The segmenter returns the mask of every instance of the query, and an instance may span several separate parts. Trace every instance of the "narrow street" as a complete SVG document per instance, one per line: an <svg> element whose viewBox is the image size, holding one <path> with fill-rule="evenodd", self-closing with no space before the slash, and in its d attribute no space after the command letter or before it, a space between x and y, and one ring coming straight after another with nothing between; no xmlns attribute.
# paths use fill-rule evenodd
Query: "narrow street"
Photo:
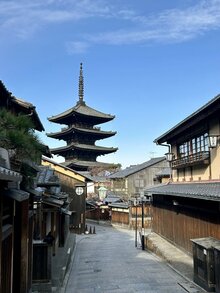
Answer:
<svg viewBox="0 0 220 293"><path fill-rule="evenodd" d="M187 282L183 278L166 265L159 259L146 251L142 251L141 248L135 248L134 231L130 231L123 229L118 229L108 226L95 225L95 230L96 234L82 235L77 235L77 243L72 266L69 271L69 276L64 293L102 293L106 292L123 293L139 292L146 293L179 293L187 292L181 287L181 283Z"/></svg>

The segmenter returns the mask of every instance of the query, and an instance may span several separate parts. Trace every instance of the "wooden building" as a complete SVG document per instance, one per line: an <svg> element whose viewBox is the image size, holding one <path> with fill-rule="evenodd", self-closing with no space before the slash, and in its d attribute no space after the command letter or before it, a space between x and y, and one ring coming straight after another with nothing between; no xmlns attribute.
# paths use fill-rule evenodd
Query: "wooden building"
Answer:
<svg viewBox="0 0 220 293"><path fill-rule="evenodd" d="M169 165L165 157L159 157L157 158L153 158L141 164L133 166L127 168L112 174L109 177L111 181L111 191L121 196L126 200L133 197L139 196L144 194L144 191L147 186L151 186L157 183L164 182L165 177L167 181L170 177Z"/></svg>
<svg viewBox="0 0 220 293"><path fill-rule="evenodd" d="M24 186L24 179L26 179L21 168L21 173L16 172L8 154L7 150L1 149L0 169L1 169L0 181L1 197L0 213L1 239L0 243L1 267L0 292L5 293L9 293L13 292L20 293L24 293L31 292L32 281L33 227L33 209L31 197L28 191L22 190ZM12 93L7 90L2 81L0 81L0 108L3 108L15 115L22 115L29 116L33 123L33 131L43 131L44 129L34 106L30 103L24 101L13 96ZM33 162L25 162L25 166L27 168L31 171L35 172ZM18 162L20 167L24 162Z"/></svg>
<svg viewBox="0 0 220 293"><path fill-rule="evenodd" d="M8 91L3 82L0 79L0 108L5 108L11 112L17 115L17 114L28 115L31 119L34 125L34 129L38 131L44 131L44 128L37 113L36 108L32 103L27 102L12 95L12 93Z"/></svg>
<svg viewBox="0 0 220 293"><path fill-rule="evenodd" d="M54 169L55 174L59 179L61 185L62 191L67 193L69 196L69 209L72 213L70 217L70 229L75 232L80 233L85 231L85 200L87 193L87 188L86 190L87 182L91 180L72 169L67 167L62 164L58 163L51 159L44 156L42 156L42 165L47 166Z"/></svg>
<svg viewBox="0 0 220 293"><path fill-rule="evenodd" d="M53 138L66 141L66 145L58 148L50 149L53 154L61 156L65 158L64 165L74 170L81 171L86 171L91 168L108 165L97 161L97 157L103 155L115 152L118 148L98 146L95 143L96 141L114 136L117 132L107 131L103 131L98 127L94 126L105 123L114 119L115 116L98 111L86 105L84 98L84 89L82 63L80 67L79 88L79 99L75 106L69 109L64 112L49 118L49 121L67 126L60 131L55 133L48 133L47 136Z"/></svg>
<svg viewBox="0 0 220 293"><path fill-rule="evenodd" d="M28 237L31 236L31 232L28 219L29 219L29 194L19 189L19 185L22 180L22 176L17 172L11 170L10 167L9 158L7 158L7 150L0 149L0 190L1 194L0 201L0 256L1 260L0 275L0 292L4 293L17 292L29 292L31 285L31 271L29 266L30 262L27 261L29 254L31 251L31 238L28 244ZM4 151L4 156L1 155Z"/></svg>
<svg viewBox="0 0 220 293"><path fill-rule="evenodd" d="M153 221L152 225L153 231L192 254L192 244L191 239L211 236L220 240L220 214L219 210L220 196L220 146L219 142L220 134L220 124L219 120L220 110L220 95L218 95L182 121L155 140L158 145L166 145L168 149L167 158L172 169L172 181L166 184L163 184L147 189L145 193L153 196Z"/></svg>

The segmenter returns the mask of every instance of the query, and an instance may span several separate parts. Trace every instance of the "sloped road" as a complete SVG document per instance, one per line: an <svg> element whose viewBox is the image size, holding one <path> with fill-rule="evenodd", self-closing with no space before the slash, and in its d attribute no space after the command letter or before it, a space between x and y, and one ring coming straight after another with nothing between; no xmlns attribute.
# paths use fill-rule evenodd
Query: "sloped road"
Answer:
<svg viewBox="0 0 220 293"><path fill-rule="evenodd" d="M66 284L65 293L131 293L135 292L146 293L180 293L187 292L178 284L184 281L181 276L175 273L170 267L166 266L163 262L146 251L142 251L141 248L135 248L134 237L134 232L122 229L118 229L110 227L95 225L96 234L82 235L77 236L77 243L74 255L74 260L70 269L68 280Z"/></svg>

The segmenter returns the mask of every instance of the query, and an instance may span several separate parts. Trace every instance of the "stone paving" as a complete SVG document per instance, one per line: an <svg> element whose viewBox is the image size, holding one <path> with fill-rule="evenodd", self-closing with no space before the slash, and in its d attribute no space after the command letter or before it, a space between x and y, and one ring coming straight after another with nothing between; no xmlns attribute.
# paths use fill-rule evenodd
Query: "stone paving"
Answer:
<svg viewBox="0 0 220 293"><path fill-rule="evenodd" d="M188 282L188 280L173 270L165 264L163 260L148 252L135 247L134 235L134 231L98 225L95 225L96 234L82 235L77 235L77 241L72 266L66 276L66 280L62 292L69 293L131 293L135 292L146 293L185 293L183 292L198 293L203 292L199 288Z"/></svg>

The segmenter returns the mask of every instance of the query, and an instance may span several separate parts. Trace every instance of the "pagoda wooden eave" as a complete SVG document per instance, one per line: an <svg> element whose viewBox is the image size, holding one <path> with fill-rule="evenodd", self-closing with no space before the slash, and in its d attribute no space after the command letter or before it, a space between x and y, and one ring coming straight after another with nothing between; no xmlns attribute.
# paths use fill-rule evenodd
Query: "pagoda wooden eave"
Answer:
<svg viewBox="0 0 220 293"><path fill-rule="evenodd" d="M104 131L97 129L93 128L93 129L88 128L84 128L73 126L72 126L68 128L63 128L61 131L52 133L47 133L47 136L52 138L61 139L65 140L65 137L69 137L67 136L72 135L75 133L81 133L85 135L87 134L93 136L97 138L95 139L107 138L115 135L118 132L108 131Z"/></svg>
<svg viewBox="0 0 220 293"><path fill-rule="evenodd" d="M104 123L112 120L116 117L114 115L106 114L96 110L88 106L84 103L79 103L74 107L67 110L57 115L53 116L47 119L51 122L57 123L59 124L70 125L74 122L80 121L86 121L90 123L88 124L94 125Z"/></svg>
<svg viewBox="0 0 220 293"><path fill-rule="evenodd" d="M96 167L108 167L113 164L108 163L93 161L88 161L74 160L71 160L67 161L63 162L65 163L61 163L63 164L69 168L73 168L73 169L77 167L81 167L85 168L85 167L89 168Z"/></svg>
<svg viewBox="0 0 220 293"><path fill-rule="evenodd" d="M115 152L119 149L117 148L111 148L99 146L93 145L80 144L76 143L72 143L69 145L65 146L51 149L51 152L54 154L62 155L63 154L70 151L79 151L96 153L101 154L105 154Z"/></svg>

